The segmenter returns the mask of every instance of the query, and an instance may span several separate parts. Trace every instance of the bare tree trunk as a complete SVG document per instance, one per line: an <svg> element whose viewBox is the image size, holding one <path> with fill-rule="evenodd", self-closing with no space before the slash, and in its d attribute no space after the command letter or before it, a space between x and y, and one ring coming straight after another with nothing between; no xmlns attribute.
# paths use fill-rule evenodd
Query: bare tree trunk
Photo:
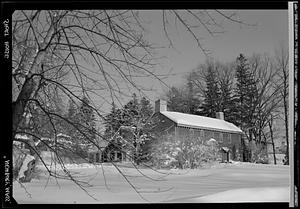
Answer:
<svg viewBox="0 0 300 209"><path fill-rule="evenodd" d="M284 50L284 48L281 48L277 57L279 66L282 71L282 75L280 76L282 80L283 88L281 94L281 95L283 98L284 113L285 131L286 142L287 146L286 151L286 156L287 162L285 163L289 164L289 146L288 127L288 89L289 83L288 64L288 55L287 51Z"/></svg>
<svg viewBox="0 0 300 209"><path fill-rule="evenodd" d="M273 152L274 162L275 166L277 164L276 159L275 146L273 134L272 125L272 118L270 122L269 120L268 126L269 124L270 134L272 144Z"/></svg>
<svg viewBox="0 0 300 209"><path fill-rule="evenodd" d="M284 110L285 124L285 128L286 142L287 146L286 151L287 160L287 164L289 164L289 145L288 130L288 109L287 105L288 105L286 100L286 96L284 96Z"/></svg>
<svg viewBox="0 0 300 209"><path fill-rule="evenodd" d="M25 108L27 104L29 99L30 99L32 94L34 91L36 84L33 78L26 78L21 91L18 96L17 100L15 102L14 101L12 106L13 120L13 134L15 135L16 132L20 124L23 119L23 115L25 111Z"/></svg>
<svg viewBox="0 0 300 209"><path fill-rule="evenodd" d="M13 112L13 122L13 140L15 140L16 133L21 123L24 119L24 115L26 106L34 91L36 87L36 83L32 77L27 77L22 87L22 89L18 96L17 100L12 104ZM14 180L18 177L21 182L30 182L32 177L32 173L34 170L37 157L36 153L32 150L29 150L29 153L25 155L25 159L24 157L22 163L14 164ZM28 146L33 148L34 146L33 141L31 140L24 141ZM31 159L30 162L25 161L26 158ZM14 152L17 150L13 150Z"/></svg>
<svg viewBox="0 0 300 209"><path fill-rule="evenodd" d="M136 140L135 143L135 162L138 166L140 163L140 158L139 154L140 148L139 144Z"/></svg>

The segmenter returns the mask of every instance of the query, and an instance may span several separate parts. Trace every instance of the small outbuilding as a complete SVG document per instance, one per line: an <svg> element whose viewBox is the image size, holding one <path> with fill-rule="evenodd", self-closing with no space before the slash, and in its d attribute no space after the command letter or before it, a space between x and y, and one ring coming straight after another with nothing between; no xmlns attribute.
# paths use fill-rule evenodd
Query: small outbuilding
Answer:
<svg viewBox="0 0 300 209"><path fill-rule="evenodd" d="M229 162L230 158L229 155L230 157L230 149L227 147L221 147L220 152L221 150L222 158L222 162Z"/></svg>

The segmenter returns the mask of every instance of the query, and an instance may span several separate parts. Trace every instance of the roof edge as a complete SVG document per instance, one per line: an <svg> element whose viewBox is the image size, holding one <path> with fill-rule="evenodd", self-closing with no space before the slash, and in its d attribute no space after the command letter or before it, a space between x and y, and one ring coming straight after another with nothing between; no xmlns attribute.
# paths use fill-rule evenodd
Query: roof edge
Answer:
<svg viewBox="0 0 300 209"><path fill-rule="evenodd" d="M156 112L161 114L163 115L174 122L175 124L176 122L177 126L189 127L194 128L202 128L207 130L220 131L232 133L236 133L243 134L244 132L234 124L224 120L224 122L234 125L237 129L240 129L240 131L230 130L221 129L208 127L198 126L194 126L178 123L180 122L175 121L175 119L164 114L164 112ZM205 116L201 116L190 114L185 113L181 113L182 114L192 115L193 116L204 117L206 118L219 120L219 119L207 117ZM165 111L166 113L168 112L173 113L170 111ZM180 113L180 112L174 112L176 113Z"/></svg>
<svg viewBox="0 0 300 209"><path fill-rule="evenodd" d="M224 132L233 133L243 134L243 133L242 129L241 131L227 130L215 128L208 127L198 126L192 126L184 124L177 123L177 126L184 127L192 128L201 129L216 131ZM172 120L172 121L176 123L176 122Z"/></svg>

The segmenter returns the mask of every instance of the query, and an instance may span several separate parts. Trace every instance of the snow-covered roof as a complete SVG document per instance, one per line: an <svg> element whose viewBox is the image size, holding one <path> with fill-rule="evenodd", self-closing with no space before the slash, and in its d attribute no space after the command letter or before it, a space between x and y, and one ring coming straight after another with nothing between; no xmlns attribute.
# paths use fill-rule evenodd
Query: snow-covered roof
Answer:
<svg viewBox="0 0 300 209"><path fill-rule="evenodd" d="M195 115L176 112L166 111L162 111L164 112L159 112L174 122L179 126L189 127L193 128L204 129L234 133L242 133L242 130L233 124L224 120L222 120L214 118L207 117Z"/></svg>

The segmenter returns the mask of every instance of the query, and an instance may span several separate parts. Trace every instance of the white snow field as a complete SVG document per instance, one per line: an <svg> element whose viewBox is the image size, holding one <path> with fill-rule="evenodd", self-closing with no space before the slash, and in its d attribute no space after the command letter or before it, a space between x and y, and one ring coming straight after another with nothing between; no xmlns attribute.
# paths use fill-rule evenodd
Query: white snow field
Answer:
<svg viewBox="0 0 300 209"><path fill-rule="evenodd" d="M85 188L89 195L75 184L71 181L51 178L41 174L39 179L34 179L29 183L23 184L26 188L26 190L16 181L13 186L13 198L20 204L90 204L113 203L161 203L184 202L182 203L209 202L289 202L289 167L282 165L267 165L235 162L231 164L220 164L207 169L181 170L174 169L170 170L158 170L163 173L158 173L150 169L139 169L142 173L153 179L146 178L140 173L136 169L123 166L119 166L139 192L141 196L131 187L112 165L108 164L103 165L103 171L100 165L96 167L88 164L78 165L67 165L66 167L77 176L79 180L88 181L90 186Z"/></svg>
<svg viewBox="0 0 300 209"><path fill-rule="evenodd" d="M205 196L196 198L190 200L191 202L214 203L246 202L287 202L289 199L289 187L269 187L265 188L254 188L236 189Z"/></svg>

